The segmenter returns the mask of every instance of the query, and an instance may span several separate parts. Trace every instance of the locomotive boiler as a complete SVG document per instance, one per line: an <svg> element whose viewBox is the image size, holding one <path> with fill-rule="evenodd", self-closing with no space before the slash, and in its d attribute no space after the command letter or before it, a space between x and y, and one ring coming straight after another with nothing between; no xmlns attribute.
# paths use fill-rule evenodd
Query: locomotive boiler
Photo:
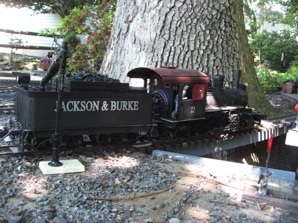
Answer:
<svg viewBox="0 0 298 223"><path fill-rule="evenodd" d="M65 76L61 107L60 132L65 142L71 144L79 145L87 135L93 143L100 144L112 141L134 139L141 135L148 138L155 137L173 137L188 136L215 131L231 131L252 126L262 118L247 107L248 98L244 87L239 84L239 72L234 74L235 79L232 88L226 89L223 85L223 76L216 75L212 84L209 76L200 71L188 69L179 69L171 67L152 68L146 67L139 67L130 71L126 74L130 79L130 83L123 83L100 74L81 74ZM31 86L28 81L28 77L24 78L19 74L19 80L25 80L26 84L22 85L22 81L18 81L18 86L15 86L16 98L16 119L9 122L10 128L14 127L14 135L17 131L21 147L29 146L35 148L52 136L55 129L55 120L57 112L57 93L59 86L58 79L46 77L47 81L42 82L42 86Z"/></svg>

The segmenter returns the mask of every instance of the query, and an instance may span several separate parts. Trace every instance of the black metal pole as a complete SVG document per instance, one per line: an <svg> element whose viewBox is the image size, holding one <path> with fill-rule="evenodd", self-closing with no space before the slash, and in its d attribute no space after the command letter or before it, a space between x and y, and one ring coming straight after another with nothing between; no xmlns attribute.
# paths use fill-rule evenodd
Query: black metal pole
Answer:
<svg viewBox="0 0 298 223"><path fill-rule="evenodd" d="M55 132L52 136L50 141L52 145L52 159L49 163L50 166L58 167L63 165L59 160L59 151L61 143L60 127L60 123L62 106L62 97L64 85L64 77L66 70L67 49L67 43L68 42L64 41L62 47L61 58L60 67L59 84L57 102L57 108L55 128Z"/></svg>

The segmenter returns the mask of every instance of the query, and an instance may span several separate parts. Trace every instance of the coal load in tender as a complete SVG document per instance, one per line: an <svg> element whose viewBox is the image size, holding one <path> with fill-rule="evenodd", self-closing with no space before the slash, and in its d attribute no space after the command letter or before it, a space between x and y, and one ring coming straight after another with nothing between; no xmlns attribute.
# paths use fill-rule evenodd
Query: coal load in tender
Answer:
<svg viewBox="0 0 298 223"><path fill-rule="evenodd" d="M82 91L82 90L109 92L128 92L129 90L129 85L126 83L120 83L120 81L116 79L111 78L106 75L104 75L96 73L91 73L85 72L81 71L83 72L78 72L73 74L66 74L65 77L64 86L64 90L69 91ZM58 87L58 78L56 78L56 79L52 81L52 89L57 91Z"/></svg>
<svg viewBox="0 0 298 223"><path fill-rule="evenodd" d="M66 74L65 76L65 80L74 81L78 81L95 82L100 82L115 83L119 83L119 80L111 78L106 75L104 75L96 73L80 72L78 72L74 74Z"/></svg>

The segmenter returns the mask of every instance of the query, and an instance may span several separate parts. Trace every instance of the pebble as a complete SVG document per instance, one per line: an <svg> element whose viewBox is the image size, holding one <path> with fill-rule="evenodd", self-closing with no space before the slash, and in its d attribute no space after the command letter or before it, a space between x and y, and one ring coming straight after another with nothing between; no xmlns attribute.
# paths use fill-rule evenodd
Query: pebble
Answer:
<svg viewBox="0 0 298 223"><path fill-rule="evenodd" d="M142 222L150 223L157 222L154 218L157 211L163 214L163 222L176 223L183 222L180 217L188 215L183 207L193 207L200 211L198 204L199 199L198 194L202 196L209 195L209 190L202 190L194 194L194 184L184 184L189 189L178 192L170 188L174 185L179 185L177 175L167 173L165 169L161 168L156 159L144 153L130 151L129 154L104 153L96 154L90 157L73 153L72 157L80 160L86 167L86 171L82 173L68 174L43 175L38 167L38 161L44 159L40 157L21 157L14 159L6 159L0 162L0 222L16 223L21 222L44 223L109 223L126 223L139 222L135 219L142 218ZM128 198L139 194L150 193L164 190L180 197L172 205L167 202L160 202L153 205L141 203L137 205L125 204L119 205L116 200L108 200L117 197ZM251 219L247 216L242 215L238 217L239 222L251 222L258 223L262 221ZM157 202L159 193L146 197L151 203ZM224 216L209 213L215 222L223 220ZM229 195L225 193L219 193L216 198L226 199ZM98 200L90 198L104 198ZM17 201L12 204L11 199Z"/></svg>
<svg viewBox="0 0 298 223"><path fill-rule="evenodd" d="M8 223L22 223L22 216L13 216L9 219Z"/></svg>
<svg viewBox="0 0 298 223"><path fill-rule="evenodd" d="M181 223L181 221L180 220L176 218L173 218L169 220L169 223Z"/></svg>
<svg viewBox="0 0 298 223"><path fill-rule="evenodd" d="M132 196L136 193L143 192L149 193L154 191L167 189L174 185L177 179L174 175L165 173L147 154L130 152L129 154L110 154L108 153L91 157L80 156L80 160L88 169L87 173L77 174L73 174L43 175L38 168L38 160L34 158L29 159L23 158L3 160L0 164L0 176L2 182L0 188L0 217L14 208L8 205L10 198L18 199L20 203L15 205L18 206L24 201L21 216L12 216L11 213L0 219L11 223L24 222L34 222L38 223L47 222L59 223L70 222L121 222L129 222L129 219L134 216L149 216L148 212L138 209L147 206L143 204L140 208L132 205L125 210L118 207L116 201L95 200L89 199L90 196L96 198L113 198L118 194L123 194L125 197ZM148 159L145 165L140 165L139 162ZM158 208L162 208L166 205L161 203ZM90 173L97 177L89 177Z"/></svg>

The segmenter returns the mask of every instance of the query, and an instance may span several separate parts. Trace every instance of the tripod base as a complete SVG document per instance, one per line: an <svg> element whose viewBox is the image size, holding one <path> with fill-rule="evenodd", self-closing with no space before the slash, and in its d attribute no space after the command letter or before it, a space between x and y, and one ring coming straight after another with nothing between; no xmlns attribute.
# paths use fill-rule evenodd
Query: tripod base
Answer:
<svg viewBox="0 0 298 223"><path fill-rule="evenodd" d="M51 161L52 162L46 161L42 161L39 163L39 167L43 174L57 174L81 172L83 172L85 171L85 167L84 166L79 160L74 159L72 160L62 160L60 161L62 165L58 166L52 166L49 164L53 162ZM55 161L54 165L58 164Z"/></svg>
<svg viewBox="0 0 298 223"><path fill-rule="evenodd" d="M52 161L48 163L48 165L54 167L58 167L63 165L64 164L59 161L53 161L52 159Z"/></svg>

